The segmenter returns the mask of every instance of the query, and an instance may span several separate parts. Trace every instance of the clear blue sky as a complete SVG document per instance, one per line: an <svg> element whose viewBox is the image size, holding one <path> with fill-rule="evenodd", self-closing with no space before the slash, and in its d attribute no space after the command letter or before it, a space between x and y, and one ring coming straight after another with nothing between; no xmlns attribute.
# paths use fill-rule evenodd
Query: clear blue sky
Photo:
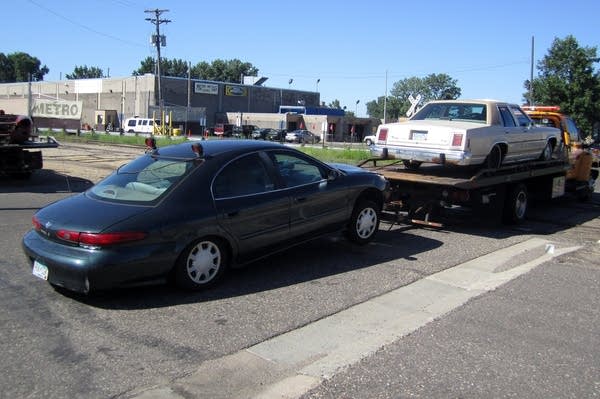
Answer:
<svg viewBox="0 0 600 399"><path fill-rule="evenodd" d="M531 38L535 37L534 58L536 64L548 51L554 39L573 35L582 47L600 47L600 2L593 0L450 1L338 0L269 1L121 0L14 0L2 2L4 38L1 53L23 51L41 60L50 70L44 80L53 81L73 72L75 66L95 66L114 77L130 76L142 60L156 52L149 40L156 27L144 19L153 15L143 12L148 9L169 9L161 17L172 21L161 25L161 33L167 36L167 47L162 48L160 55L192 62L238 59L251 63L260 70L258 75L268 77L265 86L287 88L289 79L293 79L292 88L310 91L319 90L322 101L329 103L336 99L360 116L366 115L365 103L385 94L396 81L414 76L423 77L432 73L445 73L456 79L464 98L490 98L521 103L524 81L530 77L531 53Z"/></svg>

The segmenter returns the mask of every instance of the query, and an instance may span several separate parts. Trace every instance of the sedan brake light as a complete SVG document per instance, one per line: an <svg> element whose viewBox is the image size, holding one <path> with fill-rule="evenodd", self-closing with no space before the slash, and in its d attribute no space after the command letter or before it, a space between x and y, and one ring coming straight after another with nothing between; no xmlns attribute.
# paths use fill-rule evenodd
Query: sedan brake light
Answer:
<svg viewBox="0 0 600 399"><path fill-rule="evenodd" d="M378 141L386 141L387 139L388 129L384 128L382 130L381 128L377 137Z"/></svg>
<svg viewBox="0 0 600 399"><path fill-rule="evenodd" d="M106 246L141 240L145 238L147 234L143 232L124 232L102 233L96 233L80 232L60 229L56 233L57 237L68 242L85 246Z"/></svg>
<svg viewBox="0 0 600 399"><path fill-rule="evenodd" d="M97 233L81 232L63 229L61 229L55 232L57 237L65 241L80 245L99 246L105 246L141 240L147 236L147 233L143 232L121 232ZM33 229L37 231L42 231L42 224L36 216L32 216Z"/></svg>
<svg viewBox="0 0 600 399"><path fill-rule="evenodd" d="M34 217L33 215L32 220L33 229L37 231L40 231L42 226L41 225L41 224L35 215Z"/></svg>
<svg viewBox="0 0 600 399"><path fill-rule="evenodd" d="M88 245L103 246L122 243L142 240L146 237L146 233L142 232L117 232L115 233L80 233L79 241L81 244Z"/></svg>
<svg viewBox="0 0 600 399"><path fill-rule="evenodd" d="M452 142L452 146L457 146L455 147L462 146L463 138L463 134L459 133L454 133L453 135Z"/></svg>

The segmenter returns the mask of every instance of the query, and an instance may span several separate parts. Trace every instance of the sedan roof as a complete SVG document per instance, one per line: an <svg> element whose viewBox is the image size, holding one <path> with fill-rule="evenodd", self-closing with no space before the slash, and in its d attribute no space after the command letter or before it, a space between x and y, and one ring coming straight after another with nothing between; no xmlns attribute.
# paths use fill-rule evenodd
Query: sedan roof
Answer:
<svg viewBox="0 0 600 399"><path fill-rule="evenodd" d="M162 147L158 148L157 155L162 156L182 158L188 158L196 156L193 150L193 145L197 144L201 145L205 156L215 156L220 154L235 151L243 152L257 150L279 148L288 148L281 144L272 142L251 140L224 140L203 140L191 141L179 144Z"/></svg>

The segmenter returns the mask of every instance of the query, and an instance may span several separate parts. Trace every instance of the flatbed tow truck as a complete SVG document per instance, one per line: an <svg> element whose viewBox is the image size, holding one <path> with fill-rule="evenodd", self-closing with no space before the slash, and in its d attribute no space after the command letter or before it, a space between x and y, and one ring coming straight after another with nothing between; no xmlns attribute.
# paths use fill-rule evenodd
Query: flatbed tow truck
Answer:
<svg viewBox="0 0 600 399"><path fill-rule="evenodd" d="M6 114L0 110L0 174L22 179L29 178L34 171L43 168L43 161L41 149L58 147L58 142L53 138L47 135L44 139L32 133L33 124L31 118L22 115Z"/></svg>
<svg viewBox="0 0 600 399"><path fill-rule="evenodd" d="M525 219L528 206L532 199L542 200L560 197L568 193L573 195L580 200L588 200L592 195L599 172L598 156L581 145L581 138L557 122L551 126L561 128L563 138L562 151L558 151L555 159L511 164L495 169L447 165L422 165L419 169L407 168L401 161L382 158L373 158L363 161L360 166L376 172L384 176L390 183L389 197L384 206L384 211L393 213L404 222L435 227L443 227L439 220L443 210L455 207L469 208L476 211L487 210L486 217L499 218L504 224L518 224ZM557 107L538 107L536 111L538 116L543 112L558 112ZM548 114L543 120L548 121ZM567 116L562 115L563 122Z"/></svg>
<svg viewBox="0 0 600 399"><path fill-rule="evenodd" d="M398 215L406 213L403 221L437 228L444 226L438 220L443 210L454 207L465 207L474 210L493 209L487 215L500 216L503 223L516 225L525 219L527 208L531 198L542 199L556 198L565 194L566 173L572 167L563 159L530 162L506 166L496 169L486 169L476 170L466 167L450 167L441 165L423 166L416 170L406 168L400 161L385 164L383 159L369 159L358 165L383 175L390 183L389 197L383 210Z"/></svg>

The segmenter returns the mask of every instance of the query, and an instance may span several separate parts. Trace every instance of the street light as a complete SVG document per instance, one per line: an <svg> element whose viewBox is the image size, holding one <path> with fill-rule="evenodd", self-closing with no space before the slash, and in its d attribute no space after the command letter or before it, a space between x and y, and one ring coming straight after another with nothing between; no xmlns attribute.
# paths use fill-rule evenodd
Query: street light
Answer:
<svg viewBox="0 0 600 399"><path fill-rule="evenodd" d="M361 100L356 100L355 117L356 115L357 117L357 111L358 105L360 101Z"/></svg>
<svg viewBox="0 0 600 399"><path fill-rule="evenodd" d="M291 88L291 85L293 81L293 78L290 78L288 82L289 86L288 88Z"/></svg>
<svg viewBox="0 0 600 399"><path fill-rule="evenodd" d="M317 79L316 82L316 91L318 94L318 87L320 80L321 79Z"/></svg>

